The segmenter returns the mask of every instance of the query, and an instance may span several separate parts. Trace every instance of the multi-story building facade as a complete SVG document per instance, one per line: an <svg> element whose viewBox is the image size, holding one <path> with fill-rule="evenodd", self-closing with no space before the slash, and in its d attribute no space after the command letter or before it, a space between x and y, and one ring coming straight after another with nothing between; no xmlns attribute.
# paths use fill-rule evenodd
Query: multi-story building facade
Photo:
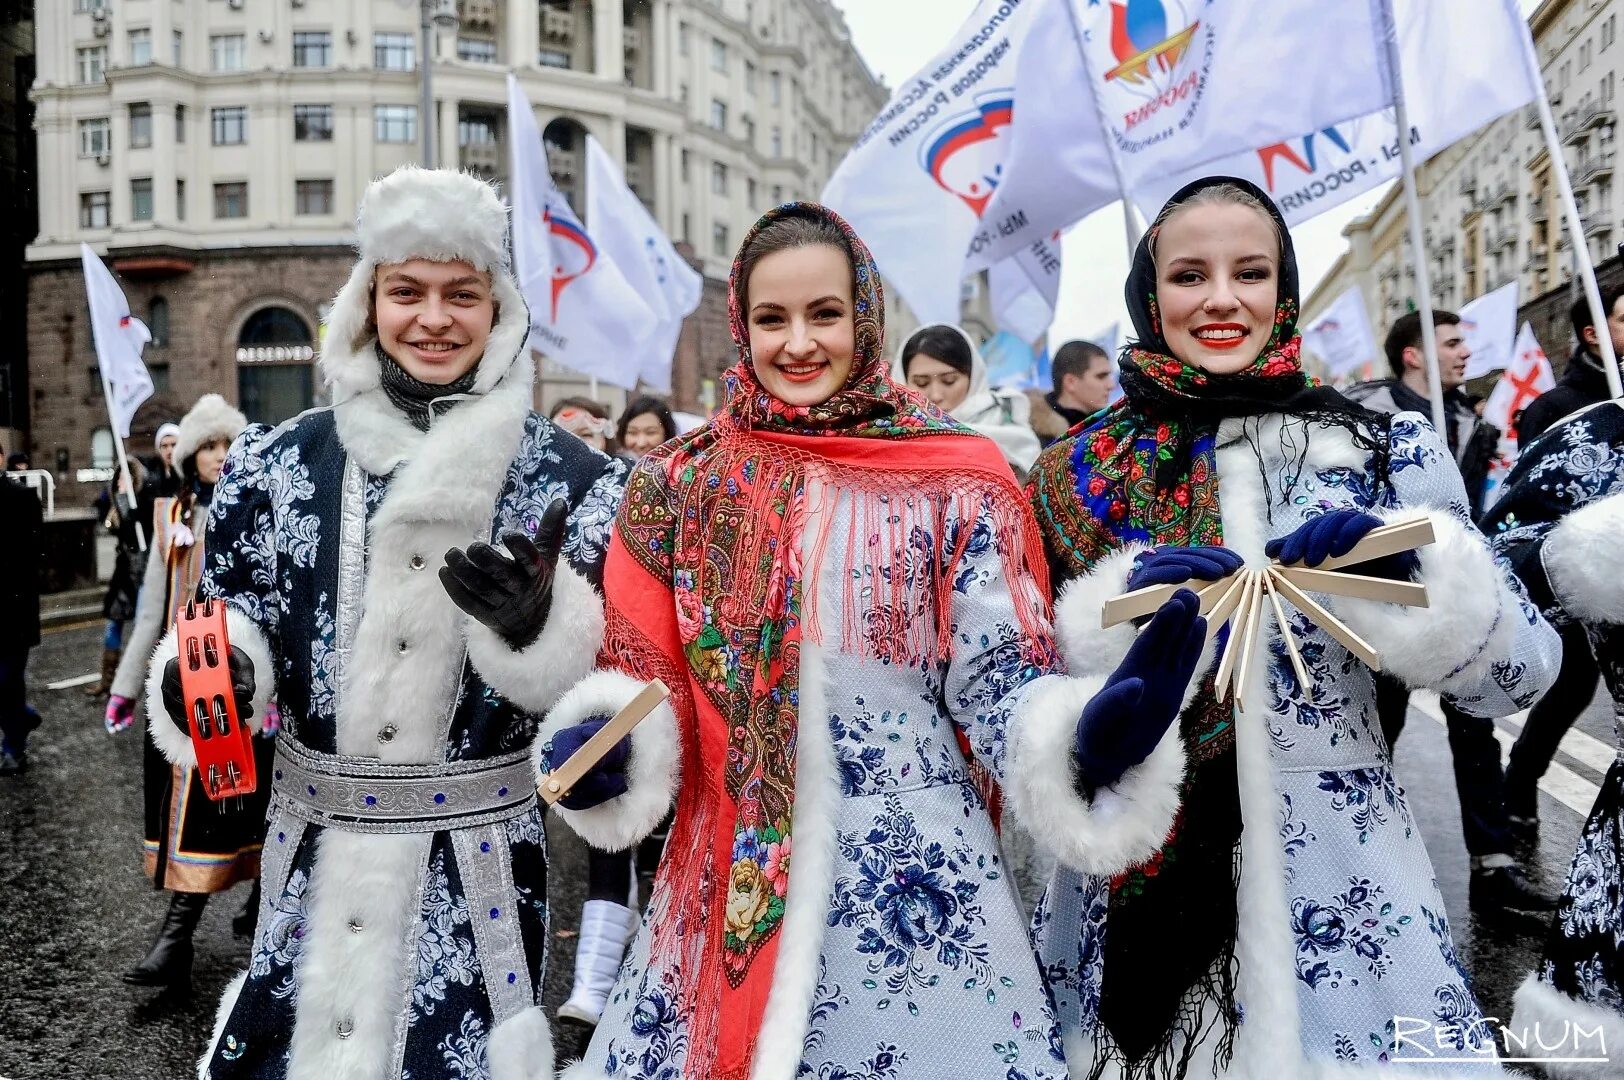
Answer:
<svg viewBox="0 0 1624 1080"><path fill-rule="evenodd" d="M628 183L707 276L706 300L685 330L673 376L676 407L702 409L718 372L733 360L722 286L737 243L758 213L779 200L816 196L851 142L885 101L885 92L852 48L843 19L828 0L58 0L39 11L36 106L40 172L39 235L29 249L28 333L36 459L66 463L67 472L104 463L112 447L105 426L77 259L81 240L108 258L155 337L145 356L162 393L143 413L149 427L208 390L224 393L255 419L279 420L322 400L314 361L323 306L341 285L352 257L354 207L369 180L421 157L421 123L433 124L436 165L461 166L501 182L508 171L505 75L513 70L533 105L555 179L579 210L584 192L584 136L591 132L625 168ZM585 390L586 377L545 363L540 398ZM424 51L431 56L432 109L420 116ZM423 34L424 8L451 24Z"/></svg>
<svg viewBox="0 0 1624 1080"><path fill-rule="evenodd" d="M1533 104L1496 120L1427 161L1416 171L1433 304L1456 311L1474 298L1514 281L1545 351L1556 361L1572 336L1565 319L1565 299L1573 273L1574 238L1560 206L1549 153ZM1624 197L1614 179L1619 74L1624 62L1624 0L1543 0L1529 20L1582 221L1579 238L1598 265L1613 256L1624 233ZM1350 286L1361 288L1378 340L1393 320L1411 308L1417 291L1403 195L1396 183L1371 212L1347 226L1348 248L1308 298L1304 308L1310 319Z"/></svg>
<svg viewBox="0 0 1624 1080"><path fill-rule="evenodd" d="M36 182L32 107L27 95L33 79L33 0L0 0L0 197L5 213L0 218L0 317L15 326L25 321L27 292L23 250L34 235L36 220ZM27 416L27 352L14 349L0 361L0 446L9 453L20 445Z"/></svg>

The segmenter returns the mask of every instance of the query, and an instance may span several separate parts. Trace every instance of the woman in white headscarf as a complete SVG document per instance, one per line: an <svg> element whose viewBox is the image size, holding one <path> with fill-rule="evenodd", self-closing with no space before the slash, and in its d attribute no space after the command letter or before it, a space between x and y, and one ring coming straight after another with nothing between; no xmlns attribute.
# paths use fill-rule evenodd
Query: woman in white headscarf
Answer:
<svg viewBox="0 0 1624 1080"><path fill-rule="evenodd" d="M1030 403L1021 391L990 387L986 362L970 337L957 325L937 324L920 328L907 339L893 367L892 379L915 391L952 417L994 441L1023 483L1042 447L1029 424Z"/></svg>

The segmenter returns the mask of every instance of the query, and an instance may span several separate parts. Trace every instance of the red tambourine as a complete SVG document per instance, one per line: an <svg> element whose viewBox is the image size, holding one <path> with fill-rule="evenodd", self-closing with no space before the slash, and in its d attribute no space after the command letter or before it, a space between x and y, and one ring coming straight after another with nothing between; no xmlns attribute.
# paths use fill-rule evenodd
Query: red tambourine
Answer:
<svg viewBox="0 0 1624 1080"><path fill-rule="evenodd" d="M251 731L237 715L229 667L229 649L224 604L209 599L199 604L191 601L176 616L176 630L182 690L188 726L205 792L213 802L246 795L256 791L257 778Z"/></svg>

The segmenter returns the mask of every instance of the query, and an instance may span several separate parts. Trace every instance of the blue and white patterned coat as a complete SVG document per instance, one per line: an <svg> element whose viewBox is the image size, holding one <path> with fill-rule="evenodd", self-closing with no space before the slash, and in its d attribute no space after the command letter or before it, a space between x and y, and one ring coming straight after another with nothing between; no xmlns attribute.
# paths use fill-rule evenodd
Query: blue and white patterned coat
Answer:
<svg viewBox="0 0 1624 1080"><path fill-rule="evenodd" d="M802 638L793 827L794 851L776 967L752 1066L752 1080L900 1080L917 1077L983 1077L1001 1080L1059 1080L1066 1076L1058 1028L1013 881L958 736L964 735L972 757L1003 782L1017 813L1037 798L1022 780L1041 771L1022 762L1067 757L1075 712L1042 726L1034 720L1078 682L1058 674L1048 632L1033 637L1019 630L1011 588L1035 589L1031 578L1007 581L988 513L967 521L951 508L938 513L916 497L896 511L904 522L941 520L947 543L926 525L900 527L908 551L892 554L885 535L866 536L846 496L830 499L804 496L833 518L826 548L816 549L817 523L808 523L801 545L818 629ZM563 1075L571 1080L677 1080L685 1076L691 1033L677 991L685 977L679 958L651 955L652 927L687 910L660 878L585 1058ZM850 564L870 584L890 565L924 576L934 553L953 549L963 528L971 529L965 557L951 583L952 661L909 663L868 658L841 644L843 569ZM623 847L656 822L675 792L676 772L657 766L677 741L668 709L633 732L629 793L594 809L561 814L593 845ZM550 715L537 743L546 769L545 740L561 726L619 707L638 686L621 673L604 671L581 683ZM847 544L878 555L849 562ZM928 587L918 618L932 618ZM1069 784L1058 797L1082 807Z"/></svg>
<svg viewBox="0 0 1624 1080"><path fill-rule="evenodd" d="M254 659L259 701L273 692L281 705L284 738L317 752L406 764L474 761L528 749L543 713L569 684L590 669L602 634L602 606L595 590L626 468L530 412L531 362L522 355L494 388L442 412L426 434L413 428L377 389L270 429L252 427L233 444L215 493L201 593L227 603L231 638ZM462 863L448 833L360 833L302 824L273 805L265 864L283 866L284 888L265 890L249 968L226 992L204 1073L215 1080L320 1076L326 1080L551 1078L551 1045L538 1003L547 947L546 858L541 811L534 806L477 846L479 866ZM520 653L454 608L436 574L445 550L512 532L534 533L544 509L557 498L572 506L551 616L540 639ZM522 940L523 971L485 970L473 923L498 914L469 910L467 876L498 874ZM498 980L530 990L520 1014L496 1020L489 987ZM344 562L358 557L364 587L346 595Z"/></svg>
<svg viewBox="0 0 1624 1080"><path fill-rule="evenodd" d="M1198 1047L1188 1075L1286 1078L1359 1076L1396 1057L1425 1055L1398 1042L1394 1017L1416 1018L1404 1027L1436 1054L1434 1024L1466 1054L1494 1053L1454 947L1429 858L1400 788L1376 717L1372 672L1288 603L1285 608L1313 682L1300 686L1269 611L1245 698L1249 711L1235 714L1242 819L1236 997L1243 1016L1228 1073L1212 1064L1212 1045ZM1373 485L1373 459L1340 429L1274 417L1223 424L1218 435L1217 467L1224 542L1255 567L1265 564L1264 547L1318 514L1349 507L1396 519L1424 511L1433 521L1438 543L1418 553L1433 606L1411 609L1368 601L1318 597L1382 656L1386 670L1413 687L1439 690L1470 714L1499 717L1524 708L1548 687L1558 664L1558 640L1471 525L1459 476L1443 443L1416 413L1394 416L1388 484ZM1156 851L1177 808L1179 768L1163 775L1159 807L1133 819L1148 827L1142 842L1126 850L1120 814L1115 825L1099 811L1086 824L1102 836L1091 876L1060 870L1034 917L1075 1076L1086 1076L1095 1061L1109 877ZM1099 631L1100 604L1122 591L1138 546L1115 553L1069 587L1056 605L1062 648L1074 673L1111 670L1133 639L1130 624ZM1173 731L1151 758L1121 782L1151 793L1146 774L1162 755L1183 754ZM1485 1065L1456 1067L1480 1077Z"/></svg>

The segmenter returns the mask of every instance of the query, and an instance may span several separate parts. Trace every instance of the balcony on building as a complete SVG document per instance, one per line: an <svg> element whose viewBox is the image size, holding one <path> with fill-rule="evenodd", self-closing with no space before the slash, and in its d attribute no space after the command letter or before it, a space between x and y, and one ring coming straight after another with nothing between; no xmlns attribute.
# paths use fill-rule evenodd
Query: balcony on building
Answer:
<svg viewBox="0 0 1624 1080"><path fill-rule="evenodd" d="M585 72L594 72L593 33L589 0L540 0L537 61L541 66Z"/></svg>
<svg viewBox="0 0 1624 1080"><path fill-rule="evenodd" d="M1604 217L1599 215L1585 223L1584 232L1587 238L1599 238L1605 241L1611 236L1613 225Z"/></svg>
<svg viewBox="0 0 1624 1080"><path fill-rule="evenodd" d="M1463 172L1459 180L1457 189L1459 194L1470 201L1476 192L1478 185L1478 180L1475 172L1469 170Z"/></svg>
<svg viewBox="0 0 1624 1080"><path fill-rule="evenodd" d="M458 24L456 50L458 59L467 63L500 64L504 55L502 36L502 19L501 0L458 0Z"/></svg>
<svg viewBox="0 0 1624 1080"><path fill-rule="evenodd" d="M578 213L584 212L586 188L581 162L586 143L587 129L578 120L562 115L548 123L542 133L550 173L560 192Z"/></svg>
<svg viewBox="0 0 1624 1080"><path fill-rule="evenodd" d="M1527 211L1527 220L1537 228L1541 227L1548 221L1549 213L1543 194L1536 193L1529 196Z"/></svg>
<svg viewBox="0 0 1624 1080"><path fill-rule="evenodd" d="M625 174L627 185L651 213L655 213L655 186L653 180L655 156L655 145L653 132L629 125L626 130L626 161Z"/></svg>
<svg viewBox="0 0 1624 1080"><path fill-rule="evenodd" d="M1605 148L1592 151L1582 155L1572 171L1572 181L1575 187L1588 187L1612 176L1613 168L1614 150L1610 145Z"/></svg>
<svg viewBox="0 0 1624 1080"><path fill-rule="evenodd" d="M1560 126L1564 142L1570 145L1578 145L1587 139L1591 131L1599 127L1613 125L1615 118L1614 110L1611 106L1592 101L1585 101L1563 114Z"/></svg>
<svg viewBox="0 0 1624 1080"><path fill-rule="evenodd" d="M458 107L458 163L461 168L474 173L487 180L502 180L505 176L506 155L504 151L503 134L505 116L502 110L486 106L463 104Z"/></svg>
<svg viewBox="0 0 1624 1080"><path fill-rule="evenodd" d="M622 33L624 61L624 84L634 89L653 90L654 39L651 5L641 0L624 0Z"/></svg>

